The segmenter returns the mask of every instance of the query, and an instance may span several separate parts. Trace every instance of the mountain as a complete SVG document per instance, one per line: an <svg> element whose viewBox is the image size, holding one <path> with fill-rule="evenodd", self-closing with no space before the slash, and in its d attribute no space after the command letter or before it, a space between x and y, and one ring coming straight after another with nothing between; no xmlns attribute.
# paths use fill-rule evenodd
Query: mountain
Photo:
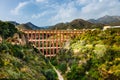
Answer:
<svg viewBox="0 0 120 80"><path fill-rule="evenodd" d="M39 27L35 25L30 22L26 23L25 23L15 26L21 29L27 29L32 30L41 29L45 29L43 27Z"/></svg>
<svg viewBox="0 0 120 80"><path fill-rule="evenodd" d="M94 23L98 23L98 21L94 19L89 19L88 22Z"/></svg>
<svg viewBox="0 0 120 80"><path fill-rule="evenodd" d="M5 21L8 22L16 26L20 24L15 21Z"/></svg>
<svg viewBox="0 0 120 80"><path fill-rule="evenodd" d="M33 28L33 30L40 29L86 29L97 28L101 28L102 30L103 26L107 25L114 26L119 26L120 24L120 16L112 16L106 15L97 19L92 19L86 20L80 19L76 19L70 22L64 23L59 23L55 25L51 26L47 26L39 27L31 23L31 22L20 24L14 21L7 21L13 24L17 27L21 29L28 29L32 30Z"/></svg>
<svg viewBox="0 0 120 80"><path fill-rule="evenodd" d="M93 24L89 22L82 19L77 19L73 20L71 23L70 21L70 25L71 25L76 28L81 28L79 29L84 28L91 28Z"/></svg>
<svg viewBox="0 0 120 80"><path fill-rule="evenodd" d="M89 19L88 21L92 23L97 23L108 24L113 23L120 22L120 16L112 16L106 15L104 16L99 18L95 20L96 19Z"/></svg>
<svg viewBox="0 0 120 80"><path fill-rule="evenodd" d="M39 27L30 22L24 23L21 24L15 21L4 21L12 24L15 26L20 29L27 29L31 30L42 29L46 29L50 26L45 26Z"/></svg>
<svg viewBox="0 0 120 80"><path fill-rule="evenodd" d="M32 30L32 28L25 24L22 24L15 26L19 29L30 30Z"/></svg>
<svg viewBox="0 0 120 80"><path fill-rule="evenodd" d="M30 22L24 24L26 24L26 25L35 30L35 29L39 29L41 28L35 25Z"/></svg>
<svg viewBox="0 0 120 80"><path fill-rule="evenodd" d="M107 24L107 25L114 26L120 26L120 20L119 22L115 22Z"/></svg>
<svg viewBox="0 0 120 80"><path fill-rule="evenodd" d="M47 29L67 29L69 25L64 23L59 23L53 26L51 26Z"/></svg>
<svg viewBox="0 0 120 80"><path fill-rule="evenodd" d="M32 30L41 29L46 29L50 26L45 26L39 27L30 22L24 23L21 24L15 21L4 21L10 23L17 27L18 28L23 29L27 29L31 30L34 29Z"/></svg>
<svg viewBox="0 0 120 80"><path fill-rule="evenodd" d="M99 24L96 24L86 21L82 19L76 19L72 21L67 23L59 23L53 26L50 26L49 29L83 29L86 28L84 29L89 28L93 28L97 26Z"/></svg>

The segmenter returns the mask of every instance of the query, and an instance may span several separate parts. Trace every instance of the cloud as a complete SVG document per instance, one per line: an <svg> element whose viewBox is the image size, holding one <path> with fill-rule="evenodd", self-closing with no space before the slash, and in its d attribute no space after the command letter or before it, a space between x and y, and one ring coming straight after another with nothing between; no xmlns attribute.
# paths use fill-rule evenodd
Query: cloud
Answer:
<svg viewBox="0 0 120 80"><path fill-rule="evenodd" d="M12 10L11 11L12 14L18 15L20 13L20 9L27 5L29 2L20 2L17 7Z"/></svg>
<svg viewBox="0 0 120 80"><path fill-rule="evenodd" d="M53 16L52 17L49 21L52 23L64 22L68 22L74 19L78 18L87 19L94 18L98 18L105 15L119 15L120 11L119 9L120 4L119 0L111 0L113 1L107 0L78 0L74 1L71 1L67 3L65 3L56 8L56 14ZM56 6L58 6L57 4Z"/></svg>
<svg viewBox="0 0 120 80"><path fill-rule="evenodd" d="M99 2L102 2L104 0L99 0Z"/></svg>
<svg viewBox="0 0 120 80"><path fill-rule="evenodd" d="M21 12L24 13L23 16L27 16L28 18L28 20L35 21L33 22L38 24L39 25L43 25L41 26L48 25L53 25L57 23L64 22L68 22L78 18L87 19L94 18L98 18L105 15L120 15L120 10L119 5L120 7L120 1L118 0L30 0L28 1L19 3L17 7L10 11L12 12L12 13L17 15L21 13Z"/></svg>
<svg viewBox="0 0 120 80"><path fill-rule="evenodd" d="M81 5L85 5L90 3L92 1L90 0L78 0L75 2Z"/></svg>
<svg viewBox="0 0 120 80"><path fill-rule="evenodd" d="M77 9L74 4L74 2L71 2L67 4L65 3L66 4L58 5L60 6L56 8L56 14L54 16L53 15L49 21L54 24L54 23L65 22L70 21L70 20L75 18L77 16L76 12L77 14Z"/></svg>
<svg viewBox="0 0 120 80"><path fill-rule="evenodd" d="M120 9L119 6L120 6L120 2L117 0L110 0L112 1L108 0L92 0L92 2L88 4L83 7L82 8L80 14L81 16L87 19L92 18L98 18L105 15L119 15L120 11L119 12L119 14L117 10L119 10Z"/></svg>
<svg viewBox="0 0 120 80"><path fill-rule="evenodd" d="M44 2L46 0L36 0L36 2Z"/></svg>
<svg viewBox="0 0 120 80"><path fill-rule="evenodd" d="M37 19L46 15L47 14L49 13L45 11L46 12L43 12L38 14L34 14L33 13L32 18Z"/></svg>

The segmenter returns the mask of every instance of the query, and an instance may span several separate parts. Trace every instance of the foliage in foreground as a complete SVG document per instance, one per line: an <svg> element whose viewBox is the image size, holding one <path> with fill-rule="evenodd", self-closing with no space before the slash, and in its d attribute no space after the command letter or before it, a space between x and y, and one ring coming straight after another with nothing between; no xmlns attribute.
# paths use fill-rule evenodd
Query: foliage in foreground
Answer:
<svg viewBox="0 0 120 80"><path fill-rule="evenodd" d="M39 53L40 52L36 50L36 49L31 46L26 44L25 46L17 45L12 45L12 43L7 43L10 41L6 40L9 38L10 39L14 41L13 35L16 33L20 34L18 35L23 34L17 30L14 25L8 22L4 22L0 21L0 35L2 38L3 39L0 44L0 80L2 79L3 80L56 80L57 78L57 76L55 72L49 63L47 59L43 58L45 57ZM19 39L17 40L17 38L14 40L18 41L19 41ZM5 41L9 41L7 42Z"/></svg>
<svg viewBox="0 0 120 80"><path fill-rule="evenodd" d="M120 29L113 29L109 30L103 31L98 30L92 31L88 31L85 33L84 33L76 38L71 42L70 49L68 50L64 50L66 49L61 50L56 58L51 60L52 64L56 66L62 73L66 78L68 80L120 80L120 44ZM66 66L61 68L61 67L62 66L64 66ZM64 65L62 64L63 62L64 64ZM67 69L66 67L67 66Z"/></svg>
<svg viewBox="0 0 120 80"><path fill-rule="evenodd" d="M17 79L20 80L55 80L57 79L57 75L56 74L50 65L49 66L48 60L43 57L43 55L42 55L37 51L31 47L26 46L14 45L9 44L9 43L4 42L0 44L0 79L11 80Z"/></svg>

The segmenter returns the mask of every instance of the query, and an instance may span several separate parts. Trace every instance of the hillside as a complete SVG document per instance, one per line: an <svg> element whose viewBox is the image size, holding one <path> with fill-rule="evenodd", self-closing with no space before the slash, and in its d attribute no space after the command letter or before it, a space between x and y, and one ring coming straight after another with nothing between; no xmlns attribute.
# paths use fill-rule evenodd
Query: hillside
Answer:
<svg viewBox="0 0 120 80"><path fill-rule="evenodd" d="M0 80L57 80L57 75L49 63L48 59L45 58L37 49L32 46L32 44L27 44L27 42L23 45L17 44L19 40L21 37L22 39L21 35L23 36L24 34L16 29L14 25L10 23L1 21L0 24L0 55ZM17 43L16 42L17 40Z"/></svg>
<svg viewBox="0 0 120 80"><path fill-rule="evenodd" d="M116 22L112 22L108 24L105 25L116 26L120 26L120 21Z"/></svg>
<svg viewBox="0 0 120 80"><path fill-rule="evenodd" d="M29 26L25 24L22 24L15 26L19 29L27 30L31 30L33 29Z"/></svg>
<svg viewBox="0 0 120 80"><path fill-rule="evenodd" d="M12 24L8 22L4 22L0 21L0 35L3 39L7 39L8 37L12 37L14 34L15 33L19 32L18 31L13 24Z"/></svg>
<svg viewBox="0 0 120 80"><path fill-rule="evenodd" d="M5 21L12 24L15 26L19 25L20 24L15 21Z"/></svg>
<svg viewBox="0 0 120 80"><path fill-rule="evenodd" d="M90 29L97 28L101 29L106 25L115 26L119 26L120 24L120 16L112 16L106 15L97 19L91 19L87 20L79 19L74 19L73 21L65 23L59 23L55 25L51 26L45 26L39 27L30 22L25 23L21 24L18 23L14 21L6 21L16 26L17 28L22 29L27 29L31 30L32 28L32 30L41 29L66 29L64 30L69 29Z"/></svg>
<svg viewBox="0 0 120 80"><path fill-rule="evenodd" d="M39 27L35 25L30 22L26 23L25 23L17 25L16 27L20 29L24 29L33 30L40 29L44 29L44 27Z"/></svg>
<svg viewBox="0 0 120 80"><path fill-rule="evenodd" d="M30 22L22 24L15 26L20 29L26 29L24 30L28 29L29 30L40 29L40 28Z"/></svg>
<svg viewBox="0 0 120 80"><path fill-rule="evenodd" d="M97 23L108 24L113 23L120 22L120 16L112 16L106 15L97 19L93 19L87 20L92 23Z"/></svg>
<svg viewBox="0 0 120 80"><path fill-rule="evenodd" d="M104 27L100 24L94 24L90 22L86 21L82 19L76 19L72 21L67 23L59 23L53 26L50 26L49 29L86 29L96 28L100 28Z"/></svg>
<svg viewBox="0 0 120 80"><path fill-rule="evenodd" d="M42 27L39 27L35 25L30 22L26 23L25 24L34 30L37 29L42 29Z"/></svg>
<svg viewBox="0 0 120 80"><path fill-rule="evenodd" d="M112 16L106 15L97 19L92 19L86 20L80 19L76 19L70 22L66 23L59 23L53 26L50 26L49 29L82 29L86 28L84 29L98 28L102 29L103 27L103 26L107 25L114 26L120 25L120 16Z"/></svg>
<svg viewBox="0 0 120 80"><path fill-rule="evenodd" d="M51 61L53 65L61 71L63 75L66 80L120 80L120 44L120 29L108 29L110 30L102 31L100 30L88 31L84 33L73 39L70 43L69 49L67 49L63 48L59 53L57 57L52 59Z"/></svg>
<svg viewBox="0 0 120 80"><path fill-rule="evenodd" d="M9 80L16 80L14 79L21 80L48 80L50 79L55 80L57 79L57 75L56 74L52 68L49 64L47 60L47 59L44 58L43 55L42 55L37 51L28 45L28 46L12 45L8 43L3 43L1 44L0 45L0 79Z"/></svg>
<svg viewBox="0 0 120 80"><path fill-rule="evenodd" d="M65 79L66 80L120 80L120 33L120 29L108 29L104 31L103 31L99 29L94 29L96 30L89 30L84 33L83 33L66 43L64 43L70 47L66 49L65 47L62 48L57 55L57 56L50 59L51 63L60 71ZM49 60L42 55L36 48L31 45L33 44L27 42L23 33L17 30L15 26L12 24L8 22L4 22L0 21L0 79L3 80L13 80L17 79L18 80L58 80L57 75L55 71L49 62ZM91 27L89 28L94 28L98 27L99 24L93 25L95 24L79 19L75 19L77 20L74 20L69 23L61 23L58 25L62 25L57 29L77 29L88 28L89 24ZM16 44L20 42L21 42L25 45L18 44ZM52 29L56 29L56 26L55 28ZM81 27L79 26L82 25ZM62 28L60 27L63 26Z"/></svg>

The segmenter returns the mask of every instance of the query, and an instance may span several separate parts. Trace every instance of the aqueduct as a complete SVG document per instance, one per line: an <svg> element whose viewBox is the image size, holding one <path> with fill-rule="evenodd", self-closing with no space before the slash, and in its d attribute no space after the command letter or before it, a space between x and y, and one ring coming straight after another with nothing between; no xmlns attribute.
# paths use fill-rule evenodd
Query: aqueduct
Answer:
<svg viewBox="0 0 120 80"><path fill-rule="evenodd" d="M43 55L47 56L45 57L50 57L55 56L62 47L63 47L64 43L72 38L74 38L78 35L79 35L85 31L83 30L23 30L23 31L25 34L29 42L33 43L37 49L43 53Z"/></svg>

